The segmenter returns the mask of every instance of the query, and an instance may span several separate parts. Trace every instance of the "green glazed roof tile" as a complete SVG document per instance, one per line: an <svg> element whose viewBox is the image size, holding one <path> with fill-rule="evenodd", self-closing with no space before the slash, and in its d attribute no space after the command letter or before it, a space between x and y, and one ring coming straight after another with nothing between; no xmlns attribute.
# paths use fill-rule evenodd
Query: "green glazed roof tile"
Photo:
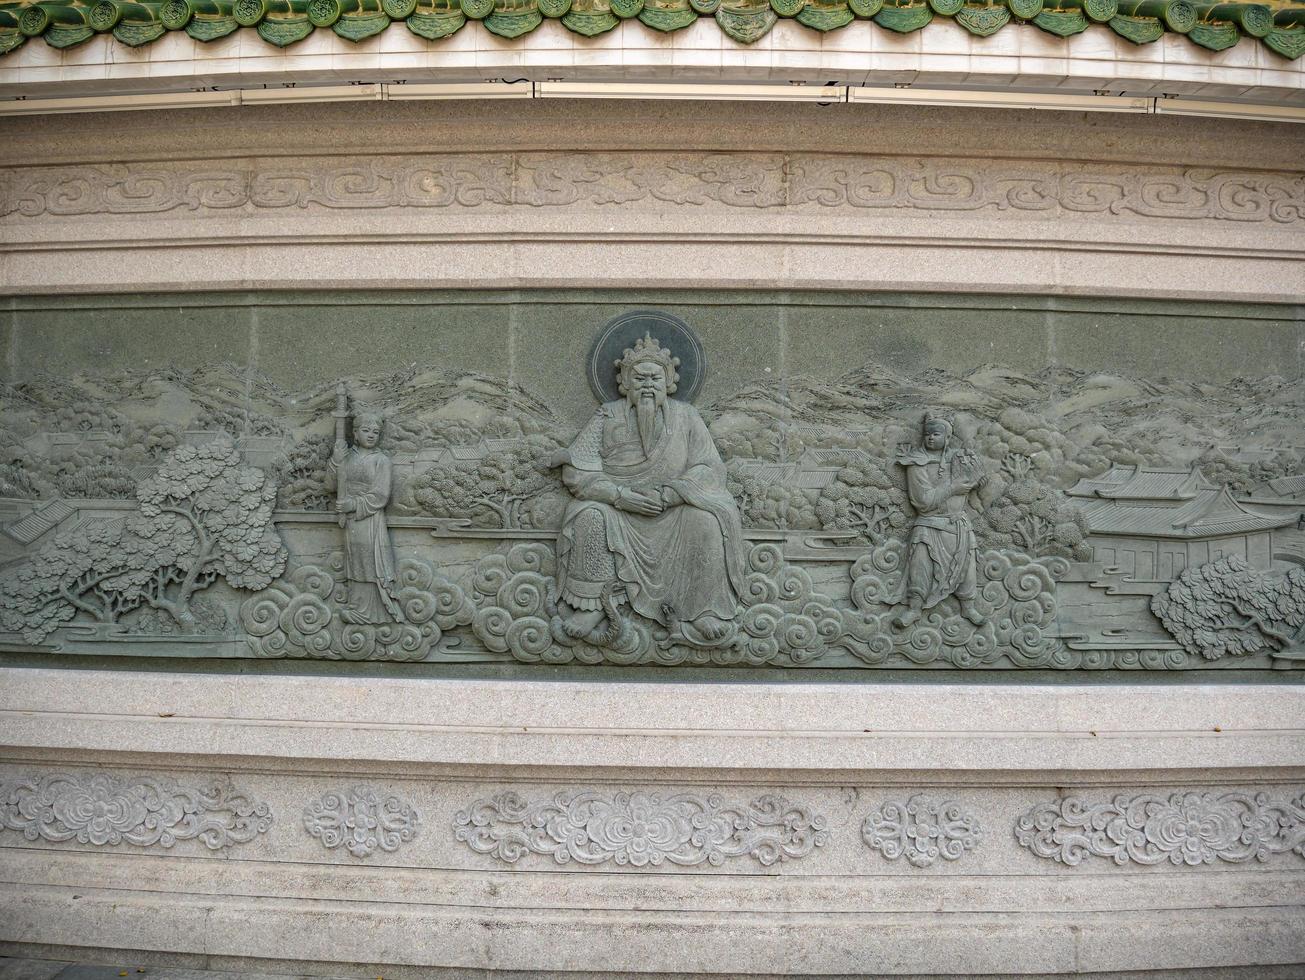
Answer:
<svg viewBox="0 0 1305 980"><path fill-rule="evenodd" d="M637 18L651 28L668 33L685 28L701 15L712 16L726 36L747 45L765 36L782 16L817 32L836 31L857 19L871 19L882 29L905 34L926 28L936 16L952 19L974 36L986 37L1017 23L1029 22L1054 35L1068 37L1086 30L1091 23L1106 24L1117 34L1136 44L1151 44L1168 32L1185 34L1194 45L1217 52L1234 46L1243 34L1258 39L1277 57L1294 60L1305 54L1305 0L1271 0L1259 3L1210 0L161 0L0 0L0 56L20 47L28 37L40 36L54 48L70 47L106 31L125 46L147 45L171 30L182 30L202 42L225 36L241 26L255 29L270 45L285 46L307 37L314 29L328 28L350 41L364 41L402 20L413 33L435 42L458 31L469 18L482 21L486 30L510 40L528 34L549 18L577 34L591 37L614 29L622 19Z"/></svg>

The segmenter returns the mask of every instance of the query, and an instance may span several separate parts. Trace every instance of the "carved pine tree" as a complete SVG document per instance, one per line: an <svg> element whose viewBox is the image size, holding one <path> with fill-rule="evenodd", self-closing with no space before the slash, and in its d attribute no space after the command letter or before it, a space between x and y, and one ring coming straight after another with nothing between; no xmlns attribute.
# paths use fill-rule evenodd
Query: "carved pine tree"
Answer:
<svg viewBox="0 0 1305 980"><path fill-rule="evenodd" d="M8 569L0 579L0 621L7 630L21 632L30 643L41 643L49 633L81 613L100 623L115 623L124 614L143 605L168 613L183 629L195 624L189 602L194 594L221 578L235 588L262 589L285 569L286 552L271 522L277 487L260 469L245 465L230 440L219 440L202 447L183 446L168 455L154 476L142 482L135 493L141 510L126 520L104 520L58 535L29 560Z"/></svg>
<svg viewBox="0 0 1305 980"><path fill-rule="evenodd" d="M1227 655L1244 656L1264 650L1281 651L1300 642L1305 618L1305 568L1295 568L1277 580L1250 569L1243 558L1232 556L1185 570L1165 591L1152 599L1151 608L1177 642L1189 652L1211 660Z"/></svg>

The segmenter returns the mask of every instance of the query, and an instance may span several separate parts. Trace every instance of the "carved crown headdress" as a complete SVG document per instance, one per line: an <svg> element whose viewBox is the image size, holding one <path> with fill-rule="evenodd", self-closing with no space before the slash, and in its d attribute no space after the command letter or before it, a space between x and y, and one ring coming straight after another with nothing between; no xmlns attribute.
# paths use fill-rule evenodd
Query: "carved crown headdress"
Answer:
<svg viewBox="0 0 1305 980"><path fill-rule="evenodd" d="M679 378L677 369L680 363L680 359L672 355L669 349L662 347L657 339L646 332L643 338L636 340L634 347L625 349L621 358L615 361L620 381L619 389L621 394L627 394L627 390L624 382L635 365L642 362L651 361L660 365L667 378L667 393L672 395L676 390Z"/></svg>
<svg viewBox="0 0 1305 980"><path fill-rule="evenodd" d="M926 412L923 421L922 429L927 429L933 427L941 427L949 438L954 433L954 426L951 420L947 417L943 415Z"/></svg>

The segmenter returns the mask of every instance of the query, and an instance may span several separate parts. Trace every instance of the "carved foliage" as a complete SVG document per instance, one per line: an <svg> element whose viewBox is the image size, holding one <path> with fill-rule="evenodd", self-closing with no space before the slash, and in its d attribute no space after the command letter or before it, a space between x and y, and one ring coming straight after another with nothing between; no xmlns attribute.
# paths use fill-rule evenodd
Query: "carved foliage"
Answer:
<svg viewBox="0 0 1305 980"><path fill-rule="evenodd" d="M420 661L439 645L445 631L472 622L473 609L461 588L435 571L430 564L416 559L399 560L396 597L405 621L378 625L346 623L339 617L348 600L344 583L318 566L304 565L241 605L240 618L254 656L350 660Z"/></svg>
<svg viewBox="0 0 1305 980"><path fill-rule="evenodd" d="M473 850L512 864L528 853L551 855L559 865L574 861L591 866L610 862L638 867L668 863L680 865L721 864L728 858L751 856L765 866L805 856L829 841L824 817L779 796L765 795L747 804L728 804L718 795L680 794L663 798L647 793L558 792L553 798L527 802L511 791L476 802L454 817L455 836Z"/></svg>
<svg viewBox="0 0 1305 980"><path fill-rule="evenodd" d="M1268 650L1279 651L1296 643L1305 622L1305 568L1295 567L1276 581L1249 568L1243 557L1233 556L1185 570L1165 591L1152 599L1151 608L1174 638L1190 653L1217 660L1225 655L1242 656Z"/></svg>
<svg viewBox="0 0 1305 980"><path fill-rule="evenodd" d="M182 210L433 207L619 205L637 202L753 209L783 207L918 209L926 210L1071 212L1197 220L1291 223L1305 220L1305 178L1291 174L1226 172L1199 168L1162 172L1138 168L1101 171L1034 161L1013 166L940 159L822 155L610 153L602 154L528 154L385 157L276 170L169 168L156 164L14 169L0 172L0 215L148 214Z"/></svg>
<svg viewBox="0 0 1305 980"><path fill-rule="evenodd" d="M419 813L406 802L393 795L383 797L369 787L355 787L345 792L329 792L314 801L305 809L303 817L306 830L329 850L343 846L356 857L366 858L378 849L389 852L397 850L400 845L416 838L420 822Z"/></svg>
<svg viewBox="0 0 1305 980"><path fill-rule="evenodd" d="M217 781L191 790L163 777L122 778L102 773L58 773L0 783L0 828L21 831L28 840L77 841L84 844L113 845L123 843L172 847L176 841L199 838L210 850L247 842L270 829L272 818L268 805L234 790L228 783Z"/></svg>
<svg viewBox="0 0 1305 980"><path fill-rule="evenodd" d="M905 802L889 801L868 816L863 826L862 835L867 844L892 861L904 856L914 867L929 867L938 858L950 861L957 860L978 844L981 835L978 821L955 801L939 801L917 793Z"/></svg>
<svg viewBox="0 0 1305 980"><path fill-rule="evenodd" d="M1272 799L1268 794L1233 792L1220 795L1188 792L1166 796L1148 794L1116 796L1111 802L1093 804L1074 798L1039 804L1018 819L1015 830L1018 841L1037 856L1076 866L1087 856L1111 858L1116 864L1211 864L1217 860L1229 862L1266 861L1271 855L1292 852L1305 856L1305 795L1294 800Z"/></svg>
<svg viewBox="0 0 1305 980"><path fill-rule="evenodd" d="M191 597L221 578L236 589L261 589L285 568L286 552L271 520L277 489L262 470L245 465L230 440L219 439L200 447L182 446L169 453L156 473L135 488L140 511L123 520L100 520L57 535L29 560L8 569L0 580L0 620L7 630L21 631L29 642L39 643L56 628L81 614L104 625L116 623L121 615L144 605L167 614L184 629L196 625Z"/></svg>

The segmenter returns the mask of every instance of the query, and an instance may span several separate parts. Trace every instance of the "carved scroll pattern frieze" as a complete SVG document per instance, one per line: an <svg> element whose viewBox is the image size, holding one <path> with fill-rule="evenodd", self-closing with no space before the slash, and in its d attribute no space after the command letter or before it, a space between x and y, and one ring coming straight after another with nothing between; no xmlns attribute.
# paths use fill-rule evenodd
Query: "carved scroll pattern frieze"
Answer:
<svg viewBox="0 0 1305 980"><path fill-rule="evenodd" d="M368 787L355 787L349 790L328 792L309 804L303 815L305 829L328 849L344 847L356 857L366 858L379 849L390 853L416 838L420 824L419 814L411 805L394 795L383 795Z"/></svg>
<svg viewBox="0 0 1305 980"><path fill-rule="evenodd" d="M745 804L728 803L718 795L679 794L670 796L590 790L558 793L554 797L529 802L511 791L474 802L454 818L455 837L473 850L511 864L531 853L550 856L560 865L573 861L590 866L611 862L624 866L721 864L727 859L749 856L766 866L803 857L829 841L825 818L808 807L790 802L781 796L765 795Z"/></svg>
<svg viewBox="0 0 1305 980"><path fill-rule="evenodd" d="M956 861L978 845L981 835L979 823L960 803L948 800L940 801L918 793L905 801L888 801L867 817L862 828L862 835L867 845L892 861L904 856L914 867L929 867L938 859Z"/></svg>
<svg viewBox="0 0 1305 980"><path fill-rule="evenodd" d="M268 804L236 790L226 781L216 781L193 788L181 786L166 777L121 777L101 772L93 773L56 773L0 782L0 827L21 832L28 840L69 841L95 845L127 845L172 847L178 840L199 839L212 850L250 841L269 829L273 820Z"/></svg>
<svg viewBox="0 0 1305 980"><path fill-rule="evenodd" d="M896 209L932 211L1074 213L1114 216L1293 224L1305 220L1305 178L1291 173L1222 171L1205 168L1073 167L1051 161L979 163L941 158L874 157L792 154L686 154L618 152L602 153L451 154L431 157L378 156L345 162L307 161L298 166L267 167L254 163L226 168L151 163L50 168L16 168L0 171L0 216L127 214L233 210L438 208L610 206L640 203L754 209Z"/></svg>
<svg viewBox="0 0 1305 980"><path fill-rule="evenodd" d="M1168 795L1119 795L1109 802L1093 803L1073 798L1039 804L1018 818L1015 829L1018 842L1037 856L1073 866L1090 856L1112 859L1116 863L1195 865L1225 862L1267 861L1271 855L1293 852L1305 856L1305 796L1283 800L1264 793L1235 792L1220 794L1187 792Z"/></svg>

